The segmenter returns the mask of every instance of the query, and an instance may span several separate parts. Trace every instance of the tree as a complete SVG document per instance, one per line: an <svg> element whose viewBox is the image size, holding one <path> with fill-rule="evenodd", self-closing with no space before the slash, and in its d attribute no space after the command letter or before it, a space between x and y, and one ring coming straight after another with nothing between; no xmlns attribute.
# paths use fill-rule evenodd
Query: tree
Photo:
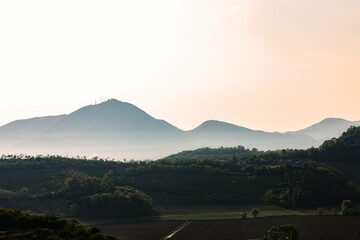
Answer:
<svg viewBox="0 0 360 240"><path fill-rule="evenodd" d="M29 189L26 187L22 187L19 193L20 195L20 196L24 197L28 197L29 195Z"/></svg>
<svg viewBox="0 0 360 240"><path fill-rule="evenodd" d="M251 213L255 219L257 217L259 213L259 209L257 208L253 208L251 211Z"/></svg>
<svg viewBox="0 0 360 240"><path fill-rule="evenodd" d="M338 214L338 212L334 207L331 211L332 215L334 215L334 216Z"/></svg>
<svg viewBox="0 0 360 240"><path fill-rule="evenodd" d="M274 196L273 191L272 189L268 189L264 196L263 195L263 200L269 202L271 202L272 201Z"/></svg>
<svg viewBox="0 0 360 240"><path fill-rule="evenodd" d="M248 218L247 217L247 213L246 212L242 212L241 214L241 218L244 219Z"/></svg>
<svg viewBox="0 0 360 240"><path fill-rule="evenodd" d="M350 215L351 209L353 208L353 204L351 200L343 200L342 203L342 214L345 215Z"/></svg>
<svg viewBox="0 0 360 240"><path fill-rule="evenodd" d="M323 207L319 207L317 210L317 214L322 216L325 215L325 209Z"/></svg>

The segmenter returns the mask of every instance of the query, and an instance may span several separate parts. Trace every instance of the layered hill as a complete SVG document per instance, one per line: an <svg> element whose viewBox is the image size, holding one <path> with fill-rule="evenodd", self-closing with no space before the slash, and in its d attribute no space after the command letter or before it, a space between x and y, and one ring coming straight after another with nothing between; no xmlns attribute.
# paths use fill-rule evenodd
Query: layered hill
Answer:
<svg viewBox="0 0 360 240"><path fill-rule="evenodd" d="M309 136L302 134L293 135L276 132L268 132L253 130L224 122L223 122L213 120L205 122L198 127L188 132L194 141L198 142L207 147L230 146L235 146L234 143L251 148L257 148L263 150L268 150L292 148L306 148L318 145L318 142Z"/></svg>
<svg viewBox="0 0 360 240"><path fill-rule="evenodd" d="M112 99L100 104L86 106L69 114L55 116L39 117L22 120L17 120L0 127L0 153L5 154L11 153L42 154L52 154L76 156L98 155L118 159L128 158L133 159L154 159L187 149L194 149L204 147L228 147L241 145L250 148L257 148L261 150L269 150L291 148L304 149L312 146L316 147L320 145L324 136L330 134L326 130L330 126L326 124L327 120L303 130L285 133L257 131L224 122L212 120L205 122L193 130L184 131L163 120L156 119L132 104ZM337 131L330 131L331 137L337 137L337 132L345 131L351 122L331 128Z"/></svg>
<svg viewBox="0 0 360 240"><path fill-rule="evenodd" d="M360 121L349 121L344 119L338 118L326 118L320 122L313 125L304 129L296 131L288 132L288 134L297 134L310 136L318 141L322 142L331 138L340 136L343 132L351 126L360 126Z"/></svg>

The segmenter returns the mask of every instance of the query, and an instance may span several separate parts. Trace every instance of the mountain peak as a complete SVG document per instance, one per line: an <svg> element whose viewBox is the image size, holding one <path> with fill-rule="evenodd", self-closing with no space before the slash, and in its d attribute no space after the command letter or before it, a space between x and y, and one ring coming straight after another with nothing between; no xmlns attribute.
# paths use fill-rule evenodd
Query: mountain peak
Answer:
<svg viewBox="0 0 360 240"><path fill-rule="evenodd" d="M290 132L288 133L295 134L304 134L309 136L321 142L327 139L329 139L333 137L338 137L344 132L352 125L359 126L360 122L353 122L340 118L326 118L321 121L304 129L296 131Z"/></svg>
<svg viewBox="0 0 360 240"><path fill-rule="evenodd" d="M328 123L333 123L348 122L346 123L350 122L350 121L340 118L326 118L324 119L317 124L322 124L326 123L330 124Z"/></svg>
<svg viewBox="0 0 360 240"><path fill-rule="evenodd" d="M125 102L120 101L116 99L109 99L109 100L93 105L88 105L75 111L68 116L75 115L86 115L90 114L91 117L115 117L115 115L117 115L116 117L119 117L119 114L124 117L129 114L132 115L138 115L136 116L142 115L146 117L152 117L139 108L132 104Z"/></svg>
<svg viewBox="0 0 360 240"><path fill-rule="evenodd" d="M249 130L249 129L242 127L229 123L221 121L215 120L210 120L203 122L203 123L191 131L230 131Z"/></svg>
<svg viewBox="0 0 360 240"><path fill-rule="evenodd" d="M111 105L120 104L130 104L126 102L125 102L112 98L113 99L109 99L103 102L96 104L95 105L101 106L106 105L113 104ZM130 105L132 105L131 103Z"/></svg>

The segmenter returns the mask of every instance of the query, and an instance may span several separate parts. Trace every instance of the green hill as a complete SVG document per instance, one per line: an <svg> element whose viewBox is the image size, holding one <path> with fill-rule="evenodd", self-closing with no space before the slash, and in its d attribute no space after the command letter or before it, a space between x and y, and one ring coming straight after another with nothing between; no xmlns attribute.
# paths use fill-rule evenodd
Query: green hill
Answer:
<svg viewBox="0 0 360 240"><path fill-rule="evenodd" d="M356 177L359 169L359 127L352 127L339 138L326 141L321 147L304 150L287 150L260 152L239 147L234 148L206 149L182 153L187 159L174 158L155 161L122 162L76 159L57 156L3 156L0 160L0 206L68 216L112 216L126 217L150 215L154 214L153 205L180 204L211 204L215 203L228 204L261 203L265 200L289 208L303 208L339 205L343 199L359 200Z"/></svg>

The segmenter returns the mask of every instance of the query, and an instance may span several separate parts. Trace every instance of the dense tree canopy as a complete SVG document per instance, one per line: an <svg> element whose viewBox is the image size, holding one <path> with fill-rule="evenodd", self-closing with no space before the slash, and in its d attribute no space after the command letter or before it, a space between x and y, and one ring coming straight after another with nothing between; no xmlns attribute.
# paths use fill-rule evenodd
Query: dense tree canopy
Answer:
<svg viewBox="0 0 360 240"><path fill-rule="evenodd" d="M102 235L97 227L86 227L77 220L73 218L69 219L66 219L54 216L48 216L40 214L30 214L17 210L5 208L0 208L0 225L3 230L10 230L7 232L8 238L12 240L11 231L17 232L17 236L21 235L26 237L26 239L42 240L49 239L67 239L90 240L115 240L115 237Z"/></svg>

